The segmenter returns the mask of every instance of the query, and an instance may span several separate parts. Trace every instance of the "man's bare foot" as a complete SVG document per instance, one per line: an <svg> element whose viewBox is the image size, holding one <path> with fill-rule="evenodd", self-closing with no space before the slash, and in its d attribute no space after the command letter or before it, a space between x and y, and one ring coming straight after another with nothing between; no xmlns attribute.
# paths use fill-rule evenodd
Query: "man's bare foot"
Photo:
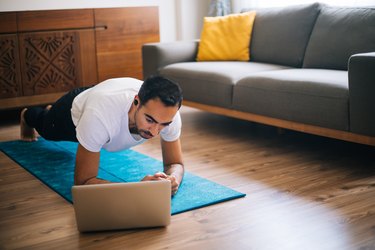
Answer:
<svg viewBox="0 0 375 250"><path fill-rule="evenodd" d="M52 105L48 105L44 108L49 111L52 107Z"/></svg>
<svg viewBox="0 0 375 250"><path fill-rule="evenodd" d="M26 108L21 111L20 120L20 134L21 140L30 142L35 141L37 141L36 132L34 128L28 126L26 122L25 123L24 115L27 109L28 108Z"/></svg>

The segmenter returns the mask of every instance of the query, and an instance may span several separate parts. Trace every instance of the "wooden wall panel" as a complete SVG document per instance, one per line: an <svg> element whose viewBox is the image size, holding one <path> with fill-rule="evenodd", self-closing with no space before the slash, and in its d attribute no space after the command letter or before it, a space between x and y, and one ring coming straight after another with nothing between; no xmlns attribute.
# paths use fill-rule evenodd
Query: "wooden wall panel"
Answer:
<svg viewBox="0 0 375 250"><path fill-rule="evenodd" d="M18 31L29 31L52 30L62 29L83 28L93 28L94 26L93 9L83 9L81 10L61 10L39 11L34 11L18 12Z"/></svg>
<svg viewBox="0 0 375 250"><path fill-rule="evenodd" d="M160 40L159 35L159 20L157 7L133 7L129 8L121 8L99 9L94 9L95 21L95 26L106 27L106 29L96 29L96 36L97 59L98 69L98 80L102 81L109 78L127 76L142 79L142 63L141 48L144 43L151 42L157 42Z"/></svg>

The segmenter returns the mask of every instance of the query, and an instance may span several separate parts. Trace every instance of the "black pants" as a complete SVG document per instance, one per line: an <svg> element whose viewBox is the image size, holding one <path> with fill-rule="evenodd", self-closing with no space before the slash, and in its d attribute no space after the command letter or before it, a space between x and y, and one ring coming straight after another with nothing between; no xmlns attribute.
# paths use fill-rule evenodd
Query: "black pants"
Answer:
<svg viewBox="0 0 375 250"><path fill-rule="evenodd" d="M72 90L63 96L53 104L51 109L47 110L41 107L34 107L28 108L26 112L24 117L26 122L28 126L35 128L38 133L44 138L48 140L59 141L72 141L77 142L75 127L72 120L71 115L71 109L73 100L78 94L91 87L83 87Z"/></svg>

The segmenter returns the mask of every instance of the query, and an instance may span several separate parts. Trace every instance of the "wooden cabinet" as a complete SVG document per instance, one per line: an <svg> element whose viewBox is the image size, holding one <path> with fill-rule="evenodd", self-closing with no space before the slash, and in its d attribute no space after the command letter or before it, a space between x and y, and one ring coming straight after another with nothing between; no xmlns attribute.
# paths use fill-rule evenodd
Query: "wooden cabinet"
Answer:
<svg viewBox="0 0 375 250"><path fill-rule="evenodd" d="M5 13L0 15L0 79L0 98L5 98L21 96L22 92L20 69L18 38L16 33L17 31L16 13Z"/></svg>
<svg viewBox="0 0 375 250"><path fill-rule="evenodd" d="M12 108L50 103L54 101L64 93L76 87L95 84L108 78L129 76L142 79L141 45L148 42L159 42L159 36L158 7L131 7L124 8L39 11L0 13L0 109Z"/></svg>

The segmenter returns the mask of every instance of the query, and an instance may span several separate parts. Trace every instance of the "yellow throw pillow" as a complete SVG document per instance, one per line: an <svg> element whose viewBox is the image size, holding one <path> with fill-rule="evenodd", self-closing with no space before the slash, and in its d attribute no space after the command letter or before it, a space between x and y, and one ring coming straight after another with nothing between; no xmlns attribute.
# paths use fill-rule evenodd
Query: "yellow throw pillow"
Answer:
<svg viewBox="0 0 375 250"><path fill-rule="evenodd" d="M249 51L252 30L256 12L254 11L238 14L233 14L221 17L205 17L200 41L198 49L197 61L248 61L250 58L250 49Z"/></svg>

